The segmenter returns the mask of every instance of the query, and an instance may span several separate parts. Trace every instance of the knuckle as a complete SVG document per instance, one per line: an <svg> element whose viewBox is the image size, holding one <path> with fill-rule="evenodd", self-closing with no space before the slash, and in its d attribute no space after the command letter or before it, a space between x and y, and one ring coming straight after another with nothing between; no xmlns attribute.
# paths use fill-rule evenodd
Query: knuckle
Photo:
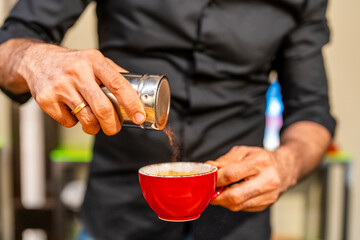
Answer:
<svg viewBox="0 0 360 240"><path fill-rule="evenodd" d="M252 212L260 212L266 209L268 206L253 206L251 207L247 207L246 210Z"/></svg>
<svg viewBox="0 0 360 240"><path fill-rule="evenodd" d="M109 114L113 112L114 110L112 106L104 105L106 104L102 104L100 105L99 105L95 108L95 112L98 119L102 121L108 121L109 119Z"/></svg>
<svg viewBox="0 0 360 240"><path fill-rule="evenodd" d="M44 110L43 106L45 105L48 100L45 96L42 95L44 94L36 94L36 96L34 96L35 101L36 101L41 108L43 110Z"/></svg>
<svg viewBox="0 0 360 240"><path fill-rule="evenodd" d="M270 197L269 202L270 200L269 205L276 202L278 200L279 196L280 195L274 194Z"/></svg>
<svg viewBox="0 0 360 240"><path fill-rule="evenodd" d="M231 151L236 152L245 151L247 147L245 146L233 146L231 150Z"/></svg>
<svg viewBox="0 0 360 240"><path fill-rule="evenodd" d="M109 76L109 84L113 91L124 91L126 90L128 86L124 80L120 78L120 76L116 73L111 73Z"/></svg>
<svg viewBox="0 0 360 240"><path fill-rule="evenodd" d="M264 189L265 188L260 186L252 190L252 192L247 192L246 197L245 195L246 199L250 199L253 196L258 196L267 191Z"/></svg>
<svg viewBox="0 0 360 240"><path fill-rule="evenodd" d="M238 149L242 151L248 150L250 148L247 146L241 145L243 146L239 146Z"/></svg>
<svg viewBox="0 0 360 240"><path fill-rule="evenodd" d="M112 136L116 134L121 130L119 129L120 130L112 129L105 129L107 130L103 129L104 133L108 136Z"/></svg>
<svg viewBox="0 0 360 240"><path fill-rule="evenodd" d="M228 209L233 212L237 212L241 210L241 207L239 206L229 206L229 208Z"/></svg>
<svg viewBox="0 0 360 240"><path fill-rule="evenodd" d="M91 127L84 127L83 125L83 131L87 133L87 134L94 135L98 133L100 129L100 126L97 124Z"/></svg>
<svg viewBox="0 0 360 240"><path fill-rule="evenodd" d="M112 105L103 103L104 104L99 104L95 107L93 111L96 116L97 120L100 124L102 128L104 133L109 136L117 134L121 129L121 125L119 121L114 119L118 117L117 116L115 111Z"/></svg>
<svg viewBox="0 0 360 240"><path fill-rule="evenodd" d="M261 158L261 162L260 166L265 167L269 167L271 164L272 163L268 160L270 159L265 158Z"/></svg>
<svg viewBox="0 0 360 240"><path fill-rule="evenodd" d="M112 124L110 128L109 127L105 128L103 128L104 133L108 136L111 136L117 134L121 129L121 125L119 124Z"/></svg>
<svg viewBox="0 0 360 240"><path fill-rule="evenodd" d="M72 127L76 125L78 121L77 120L75 117L64 117L64 115L59 112L47 112L49 115L51 117L61 125L68 128Z"/></svg>
<svg viewBox="0 0 360 240"><path fill-rule="evenodd" d="M236 206L240 203L240 199L238 195L232 192L229 192L227 199L228 197L228 201L231 207L235 207Z"/></svg>
<svg viewBox="0 0 360 240"><path fill-rule="evenodd" d="M232 183L238 181L237 175L234 169L235 168L227 168L224 172L224 179L226 183Z"/></svg>
<svg viewBox="0 0 360 240"><path fill-rule="evenodd" d="M246 209L244 210L250 209L256 207L255 205L254 207L254 203L248 202L246 202L242 207L242 209Z"/></svg>
<svg viewBox="0 0 360 240"><path fill-rule="evenodd" d="M84 57L90 59L94 59L100 57L102 57L103 56L99 50L93 49L85 49L87 50L83 50L82 53Z"/></svg>
<svg viewBox="0 0 360 240"><path fill-rule="evenodd" d="M263 152L259 154L259 158L263 166L271 166L273 162L271 157L269 153L265 152Z"/></svg>
<svg viewBox="0 0 360 240"><path fill-rule="evenodd" d="M258 212L263 211L269 206L262 206L258 208L257 211Z"/></svg>
<svg viewBox="0 0 360 240"><path fill-rule="evenodd" d="M78 60L72 63L73 72L77 75L78 73L78 71L85 69L90 65L89 61L81 59L79 60Z"/></svg>
<svg viewBox="0 0 360 240"><path fill-rule="evenodd" d="M44 110L44 107L48 105L52 100L52 96L49 91L40 91L42 92L38 92L34 97L35 100L42 109Z"/></svg>
<svg viewBox="0 0 360 240"><path fill-rule="evenodd" d="M65 127L68 128L74 127L77 123L77 121L72 119L66 119L62 118L58 120L59 124L60 124Z"/></svg>
<svg viewBox="0 0 360 240"><path fill-rule="evenodd" d="M271 178L268 182L268 183L272 189L276 189L280 187L281 183L281 181L279 177L277 176L275 176Z"/></svg>
<svg viewBox="0 0 360 240"><path fill-rule="evenodd" d="M98 124L98 123L95 117L91 114L85 114L81 117L83 118L82 121L83 125L89 126L93 126Z"/></svg>
<svg viewBox="0 0 360 240"><path fill-rule="evenodd" d="M257 165L255 161L247 161L246 163L247 169L249 169L255 173L261 172L260 171L260 167L258 163Z"/></svg>
<svg viewBox="0 0 360 240"><path fill-rule="evenodd" d="M231 151L236 151L240 148L242 147L239 146L233 146L231 149Z"/></svg>

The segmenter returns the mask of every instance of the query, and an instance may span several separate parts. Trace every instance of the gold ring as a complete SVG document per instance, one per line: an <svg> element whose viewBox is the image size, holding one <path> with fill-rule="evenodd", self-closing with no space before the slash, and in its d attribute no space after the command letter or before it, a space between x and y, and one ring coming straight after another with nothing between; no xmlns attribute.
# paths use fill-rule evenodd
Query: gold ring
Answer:
<svg viewBox="0 0 360 240"><path fill-rule="evenodd" d="M70 112L74 115L75 115L79 112L85 107L89 104L85 101L82 103L73 110Z"/></svg>

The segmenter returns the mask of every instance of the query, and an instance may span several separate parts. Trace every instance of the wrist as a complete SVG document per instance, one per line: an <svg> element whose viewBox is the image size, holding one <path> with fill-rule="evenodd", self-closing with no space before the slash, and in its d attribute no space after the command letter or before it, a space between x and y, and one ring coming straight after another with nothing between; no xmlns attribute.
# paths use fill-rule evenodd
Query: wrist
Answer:
<svg viewBox="0 0 360 240"><path fill-rule="evenodd" d="M278 166L280 171L284 174L282 180L283 178L282 184L283 182L283 191L285 191L289 188L297 184L299 177L299 168L297 159L296 155L296 151L289 146L285 145L282 145L274 151L275 158L277 159Z"/></svg>
<svg viewBox="0 0 360 240"><path fill-rule="evenodd" d="M1 83L1 87L8 92L16 95L25 93L29 91L28 85L24 76L23 71L25 65L26 67L26 63L22 63L24 62L26 52L30 45L34 41L26 39L11 39L6 42L0 45L0 64Z"/></svg>
<svg viewBox="0 0 360 240"><path fill-rule="evenodd" d="M33 75L34 70L33 72L34 65L38 64L37 60L41 57L43 53L40 51L41 47L44 43L36 40L28 39L22 39L21 48L18 55L20 58L18 62L17 73L21 78L25 81L29 80L31 75Z"/></svg>

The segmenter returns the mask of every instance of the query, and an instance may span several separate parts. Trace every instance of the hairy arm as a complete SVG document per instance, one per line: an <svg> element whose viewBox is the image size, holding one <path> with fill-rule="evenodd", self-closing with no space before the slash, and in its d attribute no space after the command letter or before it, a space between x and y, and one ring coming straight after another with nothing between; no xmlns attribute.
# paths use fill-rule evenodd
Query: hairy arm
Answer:
<svg viewBox="0 0 360 240"><path fill-rule="evenodd" d="M290 126L281 134L280 143L280 147L274 151L275 156L278 160L280 168L282 172L289 172L292 174L287 174L287 179L284 185L285 189L295 184L310 173L321 164L323 157L331 142L331 136L328 130L320 124L308 121L301 122L298 122Z"/></svg>
<svg viewBox="0 0 360 240"><path fill-rule="evenodd" d="M223 192L211 203L215 205L219 205L234 211L261 211L265 209L275 202L282 193L302 179L316 168L320 164L324 154L330 144L331 136L328 130L324 127L316 123L308 121L301 121L290 126L281 134L281 145L274 151L269 151L262 148L256 147L237 146L227 153L215 161L207 162L220 168L218 175L218 186L227 186Z"/></svg>
<svg viewBox="0 0 360 240"><path fill-rule="evenodd" d="M40 41L35 40L21 39L12 39L14 40L9 40L0 45L0 87L14 94L21 94L30 91L28 86L25 80L20 74L21 62L23 58L24 60L26 50L32 45Z"/></svg>
<svg viewBox="0 0 360 240"><path fill-rule="evenodd" d="M0 87L13 94L21 94L29 91L42 110L65 127L73 127L79 120L87 134L96 134L100 128L108 135L116 134L121 128L120 121L110 101L102 91L100 85L105 85L115 96L135 123L142 123L145 118L145 111L138 95L131 85L119 72L124 70L109 59L105 57L97 50L92 49L79 51L71 50L56 45L28 39L10 39L0 45ZM69 112L85 101L89 104L74 116Z"/></svg>

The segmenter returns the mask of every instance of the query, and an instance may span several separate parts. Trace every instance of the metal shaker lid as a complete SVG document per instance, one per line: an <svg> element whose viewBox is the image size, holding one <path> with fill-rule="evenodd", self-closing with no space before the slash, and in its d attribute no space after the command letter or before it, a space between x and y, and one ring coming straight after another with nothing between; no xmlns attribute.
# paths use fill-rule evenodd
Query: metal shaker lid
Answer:
<svg viewBox="0 0 360 240"><path fill-rule="evenodd" d="M166 125L168 118L170 106L170 89L168 80L166 76L162 76L162 78L161 78L158 86L157 91L155 102L155 127L160 130L162 130Z"/></svg>

